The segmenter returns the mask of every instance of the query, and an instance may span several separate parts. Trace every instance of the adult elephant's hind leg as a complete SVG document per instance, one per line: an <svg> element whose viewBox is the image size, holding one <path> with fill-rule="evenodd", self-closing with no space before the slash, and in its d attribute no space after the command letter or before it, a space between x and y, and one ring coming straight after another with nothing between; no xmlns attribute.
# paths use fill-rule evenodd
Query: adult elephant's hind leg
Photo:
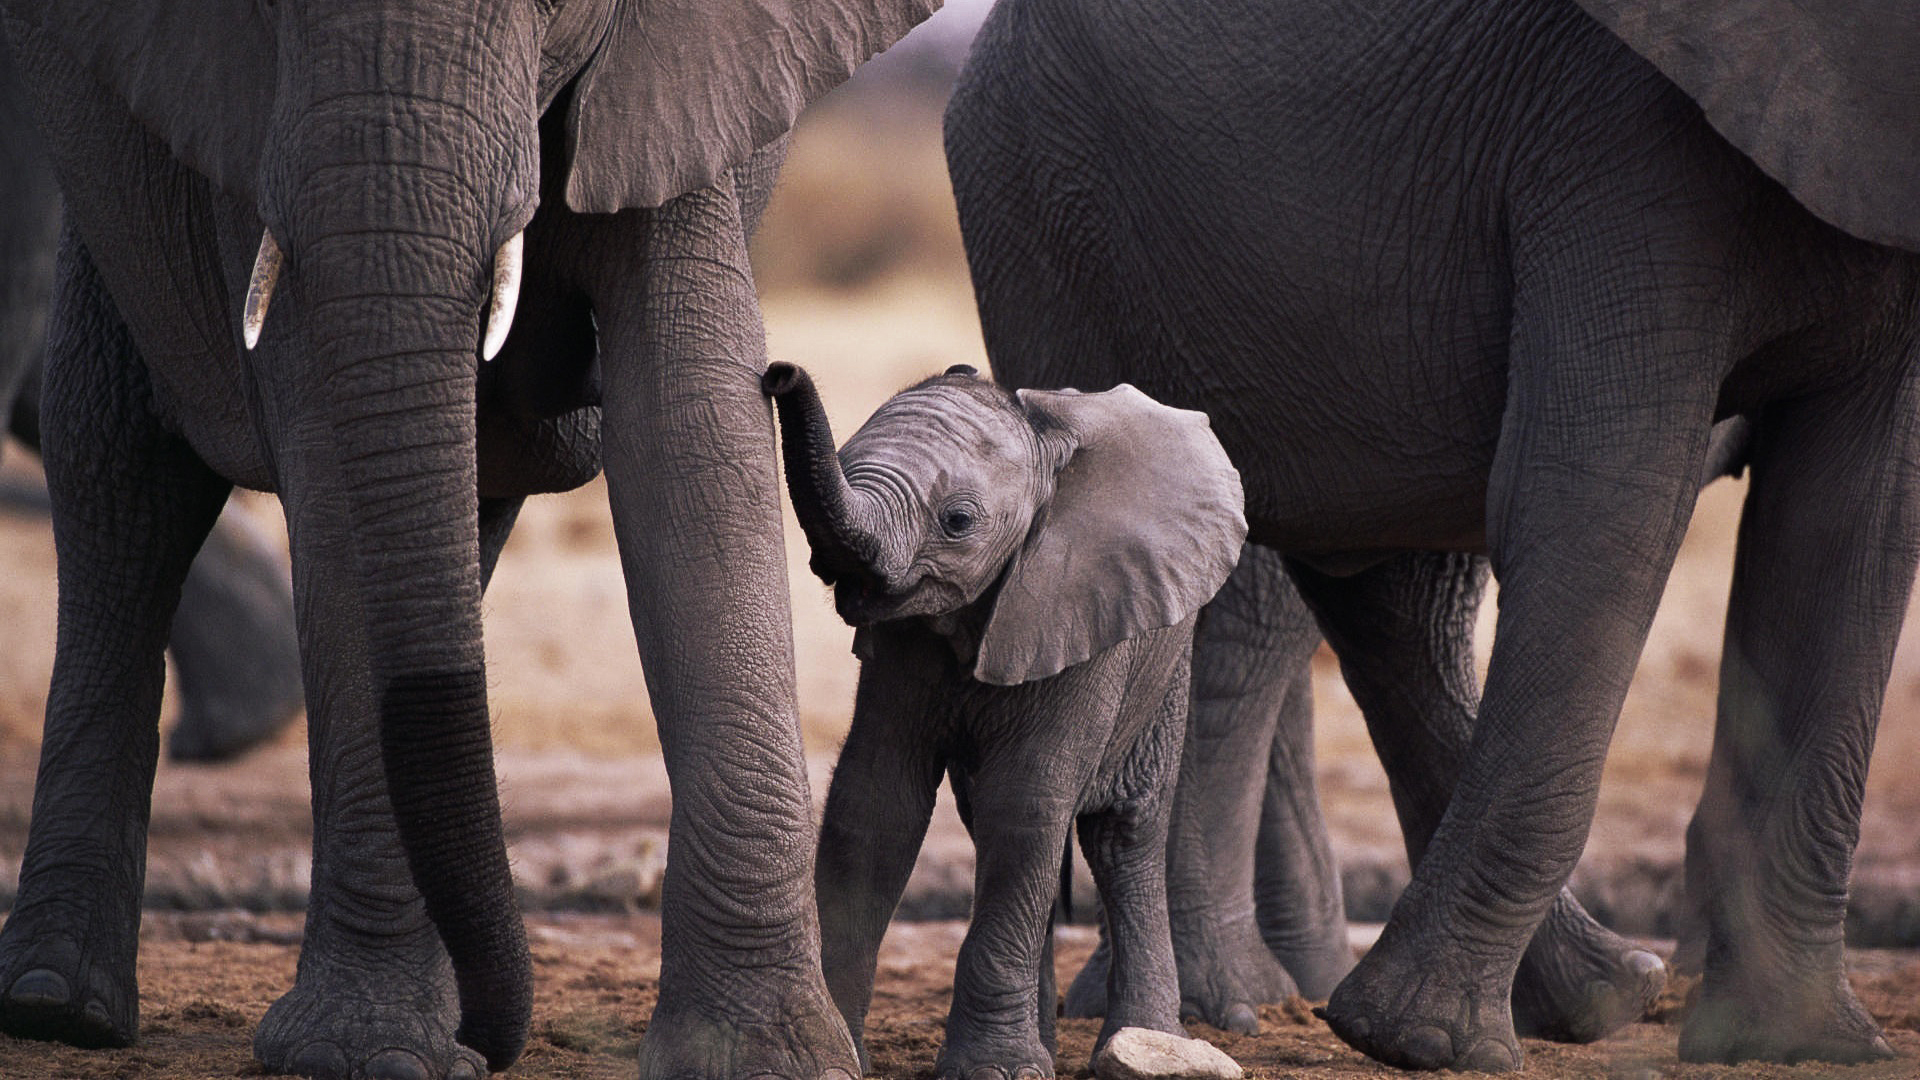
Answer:
<svg viewBox="0 0 1920 1080"><path fill-rule="evenodd" d="M301 664L292 602L284 566L260 531L236 513L228 513L216 524L187 578L168 644L181 682L181 713L167 740L168 756L177 761L229 760L274 737L292 722L304 705Z"/></svg>
<svg viewBox="0 0 1920 1080"><path fill-rule="evenodd" d="M1688 1061L1863 1061L1892 1055L1890 1048L1849 987L1844 964L1844 924L1849 877L1874 733L1914 572L1920 508L1915 482L1920 394L1909 376L1769 405L1759 419L1750 488L1740 528L1720 679L1719 720L1708 784L1689 839L1704 882L1708 930L1701 995L1682 1032L1679 1054Z"/></svg>
<svg viewBox="0 0 1920 1080"><path fill-rule="evenodd" d="M793 648L770 407L759 389L765 349L734 186L727 182L682 196L651 214L627 213L596 227L597 278L590 288L602 337L605 463L631 611L673 790L670 853L664 884L660 997L640 1050L642 1077L858 1076L855 1048L822 978L812 873L815 837L796 715Z"/></svg>
<svg viewBox="0 0 1920 1080"><path fill-rule="evenodd" d="M63 237L45 405L45 457L59 557L58 638L29 835L16 903L0 937L0 1031L91 1046L130 1044L138 1027L135 964L151 788L156 766L165 638L190 563L230 489L154 416L148 381L125 327L73 231Z"/></svg>
<svg viewBox="0 0 1920 1080"><path fill-rule="evenodd" d="M1284 664L1292 668L1272 737L1255 853L1254 910L1262 939L1308 999L1323 1000L1354 965L1339 865L1332 851L1317 781L1311 663L1319 634L1295 630L1285 635ZM1282 622L1296 628L1301 601L1288 594Z"/></svg>
<svg viewBox="0 0 1920 1080"><path fill-rule="evenodd" d="M1451 802L1379 941L1335 992L1323 1013L1337 1034L1371 1056L1401 1067L1512 1070L1522 1062L1510 1008L1514 971L1577 860L1590 828L1605 750L1696 495L1718 379L1730 365L1725 312L1691 309L1670 298L1686 295L1683 258L1646 267L1646 253L1625 248L1618 272L1594 274L1607 253L1590 236L1531 242L1516 276L1528 285L1516 297L1505 412L1489 483L1487 545L1503 591L1491 666L1475 736ZM1585 255L1564 263L1527 260L1569 250ZM1687 244L1684 220L1661 238ZM1638 228L1622 232L1641 244Z"/></svg>
<svg viewBox="0 0 1920 1080"><path fill-rule="evenodd" d="M1480 694L1472 656L1472 635L1487 574L1486 561L1466 554L1406 553L1349 577L1334 577L1294 562L1289 570L1340 656L1343 674L1363 713L1389 783L1411 865L1417 866L1451 799L1473 737ZM1599 925L1563 887L1526 951L1514 978L1513 1015L1518 1034L1571 1042L1591 1042L1639 1018L1665 986L1664 966L1657 956Z"/></svg>

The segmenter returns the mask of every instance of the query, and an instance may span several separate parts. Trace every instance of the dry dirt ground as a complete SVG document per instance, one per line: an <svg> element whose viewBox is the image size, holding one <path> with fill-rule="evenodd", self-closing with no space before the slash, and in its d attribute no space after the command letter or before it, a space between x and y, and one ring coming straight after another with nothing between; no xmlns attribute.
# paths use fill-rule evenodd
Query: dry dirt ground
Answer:
<svg viewBox="0 0 1920 1080"><path fill-rule="evenodd" d="M515 1076L629 1076L657 976L657 894L669 805L601 483L574 493L531 501L504 556L487 604L487 647L510 842L524 903L532 910L539 988L534 1041ZM813 369L842 436L893 390L957 361L985 365L940 167L936 107L807 121L757 248L772 355ZM310 865L304 739L301 727L236 766L162 768L156 787L142 971L143 1041L133 1050L92 1054L0 1039L0 1077L216 1077L250 1073L250 1028L290 980ZM1574 884L1595 912L1628 932L1665 937L1685 825L1705 771L1739 485L1724 481L1706 491L1615 735L1591 842ZM44 519L0 508L0 908L11 899L24 840L53 640L53 551ZM939 921L898 925L886 948L873 1030L877 1070L890 1077L926 1074L937 1050L971 876L971 854L948 806L942 810L907 899L914 915ZM1857 944L1920 944L1920 783L1920 637L1910 632L1899 653L1871 773L1854 887ZM1324 655L1314 668L1321 786L1355 918L1382 919L1406 873L1384 777L1335 668ZM854 674L848 633L805 570L804 541L788 522L803 726L817 802L850 707ZM1344 1047L1296 1003L1267 1010L1267 1035L1246 1040L1208 1033L1260 1077L1385 1072ZM1858 1075L1920 1076L1920 954L1866 949L1855 954L1856 981L1905 1059ZM1727 1075L1675 1064L1675 1028L1650 1022L1590 1049L1529 1045L1530 1075ZM37 467L13 446L0 455L0 488L32 490ZM1064 1073L1083 1069L1093 1030L1083 1023L1066 1024L1060 1062ZM1089 946L1085 927L1068 927L1060 960L1069 974ZM271 528L279 519L271 500L248 496L239 508ZM853 176L848 162L884 163ZM1777 1075L1830 1075L1817 1067ZM1482 658L1492 633L1482 618Z"/></svg>
<svg viewBox="0 0 1920 1080"><path fill-rule="evenodd" d="M297 916L149 916L141 945L142 1024L139 1045L121 1051L85 1051L0 1037L0 1075L12 1080L162 1080L257 1075L250 1051L251 1029L293 977ZM657 989L659 922L652 915L536 917L530 923L537 987L532 1040L511 1075L526 1078L629 1078ZM1920 1060L1920 1014L1913 1006L1920 988L1920 961L1901 954L1875 952L1858 957L1854 982L1904 1060L1840 1070L1829 1066L1723 1068L1677 1065L1675 1055L1683 994L1671 990L1657 1017L1591 1046L1577 1047L1527 1040L1525 1077L1912 1077ZM883 946L868 1041L875 1076L930 1078L950 998L953 960L965 928L956 922L897 924ZM1373 1062L1342 1044L1297 1000L1262 1008L1262 1034L1240 1038L1197 1025L1190 1030L1231 1054L1255 1078L1404 1075ZM1091 1076L1087 1064L1098 1021L1062 1020L1056 1068L1062 1076ZM1092 950L1092 932L1080 926L1063 932L1058 960L1065 981Z"/></svg>

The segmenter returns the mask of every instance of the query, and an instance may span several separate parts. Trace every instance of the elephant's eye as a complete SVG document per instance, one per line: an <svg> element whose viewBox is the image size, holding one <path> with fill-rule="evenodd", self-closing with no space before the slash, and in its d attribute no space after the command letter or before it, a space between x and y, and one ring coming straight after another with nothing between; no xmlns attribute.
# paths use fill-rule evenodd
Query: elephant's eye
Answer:
<svg viewBox="0 0 1920 1080"><path fill-rule="evenodd" d="M942 512L940 519L941 528L948 537L960 537L972 531L978 522L978 517L972 509L964 505L947 506Z"/></svg>

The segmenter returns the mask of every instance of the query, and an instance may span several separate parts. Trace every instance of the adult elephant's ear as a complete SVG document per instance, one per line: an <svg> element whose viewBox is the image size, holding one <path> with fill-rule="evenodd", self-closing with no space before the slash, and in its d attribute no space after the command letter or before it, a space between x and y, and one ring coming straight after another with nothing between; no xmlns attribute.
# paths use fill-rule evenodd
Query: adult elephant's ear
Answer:
<svg viewBox="0 0 1920 1080"><path fill-rule="evenodd" d="M1578 0L1581 5L1700 104L1711 124L1816 215L1863 239L1920 251L1920 4L1902 0Z"/></svg>
<svg viewBox="0 0 1920 1080"><path fill-rule="evenodd" d="M1053 497L1040 511L1006 573L981 641L973 675L988 684L1010 685L1050 676L1125 640L1181 621L1211 599L1234 569L1246 531L1240 478L1202 413L1164 406L1128 384L1102 393L1019 391L1019 397L1045 443L1064 444L1070 454L1056 476Z"/></svg>
<svg viewBox="0 0 1920 1080"><path fill-rule="evenodd" d="M257 0L4 0L10 29L20 47L22 36L37 39L16 58L29 85L37 81L32 65L46 60L37 46L51 44L126 102L133 117L165 142L179 159L229 193L251 197L276 87L276 43Z"/></svg>
<svg viewBox="0 0 1920 1080"><path fill-rule="evenodd" d="M571 167L566 190L567 205L579 212L613 212L627 207L655 207L682 193L705 186L788 130L806 103L845 80L857 66L895 41L939 7L942 0L618 0L606 37L577 83L570 117Z"/></svg>

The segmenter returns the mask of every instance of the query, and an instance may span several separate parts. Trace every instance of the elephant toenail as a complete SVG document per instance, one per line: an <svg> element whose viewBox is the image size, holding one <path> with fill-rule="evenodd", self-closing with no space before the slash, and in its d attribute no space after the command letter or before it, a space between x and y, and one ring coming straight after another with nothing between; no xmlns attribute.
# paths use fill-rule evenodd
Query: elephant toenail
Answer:
<svg viewBox="0 0 1920 1080"><path fill-rule="evenodd" d="M1871 1042L1870 1047L1874 1055L1883 1058L1891 1058L1897 1055L1886 1038L1880 1035L1876 1035Z"/></svg>
<svg viewBox="0 0 1920 1080"><path fill-rule="evenodd" d="M1431 1069L1444 1067L1454 1063L1454 1050L1452 1038L1448 1033L1434 1025L1418 1025L1411 1028L1398 1040L1397 1052L1414 1067Z"/></svg>
<svg viewBox="0 0 1920 1080"><path fill-rule="evenodd" d="M1226 1031L1234 1034L1246 1036L1259 1035L1260 1025L1257 1015L1250 1005L1243 1003L1236 1003L1227 1010L1222 1027Z"/></svg>
<svg viewBox="0 0 1920 1080"><path fill-rule="evenodd" d="M49 969L33 969L21 975L8 990L7 1000L17 1006L37 1008L50 1008L66 1006L72 1001L71 985L65 977Z"/></svg>
<svg viewBox="0 0 1920 1080"><path fill-rule="evenodd" d="M1494 1073L1514 1071L1520 1068L1521 1062L1517 1049L1494 1039L1482 1039L1455 1063L1456 1068L1467 1070Z"/></svg>
<svg viewBox="0 0 1920 1080"><path fill-rule="evenodd" d="M425 1063L417 1054L398 1048L389 1048L373 1056L366 1064L366 1073L370 1080L429 1080L429 1074Z"/></svg>
<svg viewBox="0 0 1920 1080"><path fill-rule="evenodd" d="M967 1073L967 1080L1010 1080L1007 1070L995 1065L979 1066Z"/></svg>
<svg viewBox="0 0 1920 1080"><path fill-rule="evenodd" d="M111 1026L111 1018L105 1004L97 999L87 1001L82 1010L83 1017L101 1026Z"/></svg>
<svg viewBox="0 0 1920 1080"><path fill-rule="evenodd" d="M446 1080L482 1080L485 1071L472 1061L465 1058L461 1058L453 1063L449 1068L446 1075Z"/></svg>
<svg viewBox="0 0 1920 1080"><path fill-rule="evenodd" d="M324 1078L345 1078L351 1073L346 1057L339 1047L327 1042L314 1042L304 1046L294 1053L289 1061L287 1071L298 1076Z"/></svg>
<svg viewBox="0 0 1920 1080"><path fill-rule="evenodd" d="M1657 976L1664 979L1666 965L1658 955L1646 950L1634 950L1627 955L1626 962L1627 969L1637 978L1650 979Z"/></svg>
<svg viewBox="0 0 1920 1080"><path fill-rule="evenodd" d="M1045 1080L1046 1074L1033 1066L1021 1066L1014 1071L1012 1080Z"/></svg>

